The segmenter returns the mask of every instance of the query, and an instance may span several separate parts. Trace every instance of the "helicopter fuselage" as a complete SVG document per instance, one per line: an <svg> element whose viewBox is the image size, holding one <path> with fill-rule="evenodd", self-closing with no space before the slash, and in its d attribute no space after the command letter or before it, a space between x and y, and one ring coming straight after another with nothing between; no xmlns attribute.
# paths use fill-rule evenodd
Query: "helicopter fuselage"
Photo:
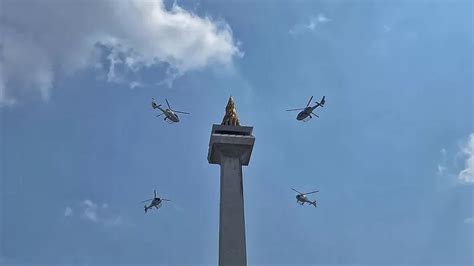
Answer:
<svg viewBox="0 0 474 266"><path fill-rule="evenodd" d="M158 208L162 202L163 201L159 198L154 198L150 204L148 205L150 206L146 206L145 204L145 210L149 209L153 207L157 207Z"/></svg>
<svg viewBox="0 0 474 266"><path fill-rule="evenodd" d="M175 122L175 123L180 121L179 118L179 117L176 113L169 109L162 109L162 108L158 106L157 108L161 110L164 114L165 116L165 120L170 120L171 122Z"/></svg>
<svg viewBox="0 0 474 266"><path fill-rule="evenodd" d="M301 202L306 202L308 201L306 196L304 195L298 194L297 196L296 194L296 199Z"/></svg>
<svg viewBox="0 0 474 266"><path fill-rule="evenodd" d="M296 195L297 202L302 205L304 205L304 203L309 203L309 204L314 206L315 208L316 206L316 201L312 201L308 200L306 196L301 194L297 194L299 195Z"/></svg>
<svg viewBox="0 0 474 266"><path fill-rule="evenodd" d="M314 106L309 106L305 108L300 112L299 112L297 116L297 120L303 120L307 118L308 116L311 117L312 112L321 104L317 104Z"/></svg>
<svg viewBox="0 0 474 266"><path fill-rule="evenodd" d="M157 197L156 192L156 190L154 190L154 196L153 198L142 201L142 203L145 202L149 202L151 203L147 206L145 203L144 209L145 213L150 209L152 209L154 206L157 210L158 209L162 206L163 201L170 201L169 199L165 199L163 198Z"/></svg>
<svg viewBox="0 0 474 266"><path fill-rule="evenodd" d="M306 108L299 113L298 112L297 119L298 120L303 120L309 116L310 116L311 113L313 109L311 108L313 107L306 107Z"/></svg>

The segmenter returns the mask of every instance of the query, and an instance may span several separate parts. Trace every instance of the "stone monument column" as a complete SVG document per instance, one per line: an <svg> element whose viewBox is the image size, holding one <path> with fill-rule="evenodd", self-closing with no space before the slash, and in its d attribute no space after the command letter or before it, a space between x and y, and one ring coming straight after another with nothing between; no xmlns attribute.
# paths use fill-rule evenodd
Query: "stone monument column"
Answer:
<svg viewBox="0 0 474 266"><path fill-rule="evenodd" d="M244 126L240 126L232 97L230 97L226 108L226 113L220 126L215 124L212 127L208 156L208 162L211 164L220 164L220 204L219 227L219 266L242 266L246 265L246 252L245 229L244 207L242 175L242 165L247 166L249 163L255 139L252 133L252 127Z"/></svg>

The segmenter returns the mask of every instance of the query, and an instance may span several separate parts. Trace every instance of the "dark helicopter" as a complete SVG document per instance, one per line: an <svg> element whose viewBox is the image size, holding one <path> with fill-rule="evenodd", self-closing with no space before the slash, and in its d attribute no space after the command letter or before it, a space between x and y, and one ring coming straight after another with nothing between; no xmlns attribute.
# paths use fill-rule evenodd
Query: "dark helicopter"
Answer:
<svg viewBox="0 0 474 266"><path fill-rule="evenodd" d="M296 195L297 204L298 203L304 206L304 203L310 203L308 204L315 206L313 207L317 207L317 205L316 200L312 201L307 198L306 195L318 192L320 191L314 191L306 193L303 193L298 191L293 188L291 189L299 194Z"/></svg>
<svg viewBox="0 0 474 266"><path fill-rule="evenodd" d="M180 121L178 116L177 113L184 114L189 114L191 113L181 111L173 110L170 106L168 101L166 98L165 100L167 104L168 108L165 109L161 108L161 104L157 104L154 98L152 98L152 108L155 109L159 109L162 113L156 116L166 115L165 116L164 120L169 123L176 123Z"/></svg>
<svg viewBox="0 0 474 266"><path fill-rule="evenodd" d="M157 197L156 192L156 190L154 190L154 198L146 200L141 202L142 203L150 201L152 202L148 205L150 206L145 205L144 207L145 213L150 209L154 207L157 209L159 209L159 207L161 207L163 201L170 201L169 199L165 199L163 198Z"/></svg>
<svg viewBox="0 0 474 266"><path fill-rule="evenodd" d="M325 103L325 96L323 96L320 102L315 101L317 102L316 103L314 106L310 106L313 97L312 95L310 99L308 102L307 106L304 108L290 109L285 111L296 111L303 110L297 114L297 120L302 121L300 120L305 121L305 122L312 118L312 114L313 116L320 117L316 114L312 112L319 106L323 107Z"/></svg>

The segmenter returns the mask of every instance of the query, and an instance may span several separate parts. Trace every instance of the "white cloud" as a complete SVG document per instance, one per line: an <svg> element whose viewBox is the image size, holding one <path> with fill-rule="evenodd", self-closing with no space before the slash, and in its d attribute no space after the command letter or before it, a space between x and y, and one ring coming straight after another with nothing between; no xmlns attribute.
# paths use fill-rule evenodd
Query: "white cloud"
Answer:
<svg viewBox="0 0 474 266"><path fill-rule="evenodd" d="M113 226L124 225L129 224L124 221L123 217L112 214L107 203L98 204L89 199L85 199L79 204L80 212L81 213L80 217L84 220L95 223L104 225L105 226Z"/></svg>
<svg viewBox="0 0 474 266"><path fill-rule="evenodd" d="M85 209L83 213L83 217L84 217L89 220L95 222L97 222L97 214L95 210L93 209Z"/></svg>
<svg viewBox="0 0 474 266"><path fill-rule="evenodd" d="M447 156L447 152L445 148L443 148L440 150L441 158L442 156L441 161L438 165L437 167L437 171L439 175L444 175L445 171L447 170L446 166Z"/></svg>
<svg viewBox="0 0 474 266"><path fill-rule="evenodd" d="M467 140L463 140L458 147L459 151L448 153L446 149L444 148L440 150L441 159L437 166L437 171L438 175L445 177L450 180L456 184L474 184L474 133L471 133L467 138Z"/></svg>
<svg viewBox="0 0 474 266"><path fill-rule="evenodd" d="M446 149L444 148L443 147L440 151L441 155L445 158L447 153Z"/></svg>
<svg viewBox="0 0 474 266"><path fill-rule="evenodd" d="M69 217L67 216L71 216L73 215L73 211L72 208L68 207L67 206L64 212L64 216Z"/></svg>
<svg viewBox="0 0 474 266"><path fill-rule="evenodd" d="M323 14L319 14L316 16L314 16L310 18L308 22L302 24L298 24L296 25L291 29L289 31L290 34L298 34L306 32L314 32L316 29L318 27L329 22L330 20Z"/></svg>
<svg viewBox="0 0 474 266"><path fill-rule="evenodd" d="M26 0L18 1L8 0L2 2L2 19L0 23L0 30L2 37L0 41L0 104L5 105L13 104L16 99L27 96L30 92L35 91L44 99L48 99L57 78L88 68L106 71L107 80L113 82L126 82L126 75L131 75L145 68L162 66L169 73L173 73L172 77L177 77L188 71L202 68L215 64L230 66L234 57L241 54L233 38L232 32L228 24L205 17L200 17L182 8L175 3L170 9L166 9L162 0L80 1L70 0L54 1Z"/></svg>
<svg viewBox="0 0 474 266"><path fill-rule="evenodd" d="M474 183L474 133L472 133L468 138L468 140L465 145L462 149L461 152L466 158L464 169L460 171L458 177L461 182L466 183Z"/></svg>
<svg viewBox="0 0 474 266"><path fill-rule="evenodd" d="M82 211L82 217L89 221L96 222L98 221L97 214L98 208L97 204L93 203L91 200L87 199L81 203Z"/></svg>
<svg viewBox="0 0 474 266"><path fill-rule="evenodd" d="M316 21L319 23L326 23L330 21L326 16L322 14L318 14L316 18Z"/></svg>
<svg viewBox="0 0 474 266"><path fill-rule="evenodd" d="M83 201L82 204L86 206L88 208L95 208L93 209L97 208L97 204L93 203L91 200L87 199Z"/></svg>
<svg viewBox="0 0 474 266"><path fill-rule="evenodd" d="M446 167L442 166L443 165L438 165L438 173L439 175L443 175L446 170Z"/></svg>
<svg viewBox="0 0 474 266"><path fill-rule="evenodd" d="M106 219L103 221L104 225L111 226L124 225L125 223L122 217L120 216L118 216L118 217Z"/></svg>
<svg viewBox="0 0 474 266"><path fill-rule="evenodd" d="M145 85L143 83L135 81L131 81L129 84L129 87L132 89L134 89L138 87L144 87Z"/></svg>

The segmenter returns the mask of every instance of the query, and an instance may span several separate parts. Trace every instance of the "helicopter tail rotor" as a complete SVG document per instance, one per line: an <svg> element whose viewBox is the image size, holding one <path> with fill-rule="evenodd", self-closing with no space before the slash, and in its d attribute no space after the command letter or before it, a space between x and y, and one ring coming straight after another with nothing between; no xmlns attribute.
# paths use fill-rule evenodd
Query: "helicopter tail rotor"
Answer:
<svg viewBox="0 0 474 266"><path fill-rule="evenodd" d="M317 106L319 106L324 107L325 101L325 96L323 96L320 102L316 101Z"/></svg>
<svg viewBox="0 0 474 266"><path fill-rule="evenodd" d="M156 109L160 107L161 105L162 104L157 104L156 100L153 98L152 97L152 101L151 104L153 109Z"/></svg>

